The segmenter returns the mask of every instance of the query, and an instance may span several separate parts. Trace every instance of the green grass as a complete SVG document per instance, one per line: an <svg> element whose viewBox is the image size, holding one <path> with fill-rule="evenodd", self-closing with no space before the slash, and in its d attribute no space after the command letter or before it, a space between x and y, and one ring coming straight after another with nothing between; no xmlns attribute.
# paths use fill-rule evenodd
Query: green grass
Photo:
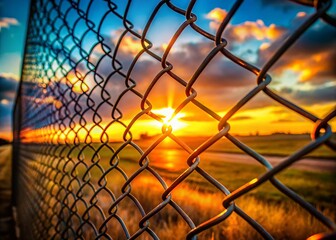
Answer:
<svg viewBox="0 0 336 240"><path fill-rule="evenodd" d="M299 170L290 168L285 170L276 176L279 180L299 194L312 204L324 207L332 206L336 201L336 174L332 172L315 172ZM208 172L231 191L233 191L253 179L259 176L266 171L264 167L257 165L238 163L231 163L223 161L219 159L203 159L200 164L200 167ZM169 161L172 166L167 167L168 157L163 154L167 150L163 150L164 146L159 145L157 150L155 150L149 155L150 161L150 166L154 168L162 177L165 181L170 182L177 178L188 167L185 161L188 154L177 156ZM138 159L142 156L135 150L130 145L119 153L119 165L129 176L135 172L139 167ZM288 201L290 200L273 186L268 182L250 193L249 195L265 201ZM186 179L186 183L193 187L197 185L198 189L205 192L213 192L217 191L204 180L199 174L195 172ZM104 148L99 153L99 165L106 169L110 168L111 157L113 154L111 150ZM84 153L87 164L92 164L92 159L96 162L98 158L93 158L93 150L84 150ZM90 170L90 172L93 178L103 175L100 169L96 167ZM79 170L79 176L83 176L85 169L82 165L76 170ZM119 143L111 143L110 146L117 150L121 144ZM72 153L75 158L78 153L78 149ZM100 144L94 144L93 147L97 148ZM116 163L116 159L112 159L112 163Z"/></svg>
<svg viewBox="0 0 336 240"><path fill-rule="evenodd" d="M237 136L236 138L252 149L260 154L268 156L288 156L306 146L311 141L310 136L306 134L297 135L275 134L277 135L253 136ZM244 152L227 139L224 137L208 149L208 151L230 153L239 153L244 154ZM325 145L323 145L310 153L305 157L333 160L336 160L336 152ZM186 143L190 148L195 149L208 139L210 137L180 137L180 139ZM153 143L156 138L154 136L153 139L139 140L135 140L135 143L139 145L142 149L146 149L149 145ZM161 144L156 147L159 149L181 149L177 144ZM100 156L103 158L110 156L111 152L105 147L100 152ZM94 157L94 150L87 146L84 153L90 157ZM94 149L98 149L101 143L92 143L91 145ZM113 143L109 144L116 149L122 144L120 143ZM72 156L77 156L79 151L77 148L72 151ZM335 133L331 139L336 139Z"/></svg>
<svg viewBox="0 0 336 240"><path fill-rule="evenodd" d="M236 138L257 152L264 155L287 156L293 153L308 144L312 140L308 134L293 135L281 134L276 134L274 135L250 136L236 136ZM212 146L209 150L212 151L232 153L243 153L242 151L226 138L222 138L222 139ZM336 152L330 148L322 144L319 148L307 155L308 157L319 158L327 158L336 159ZM194 149L201 145L201 144L210 137L180 137L183 141L187 143L192 149ZM141 145L148 145L148 142L153 140L148 140L144 141L137 141ZM336 134L331 138L336 139Z"/></svg>
<svg viewBox="0 0 336 240"><path fill-rule="evenodd" d="M288 169L277 175L277 178L296 192L305 197L305 199L315 205L324 206L332 206L336 200L336 192L333 190L336 189L336 174L332 172L317 172L305 171L294 169ZM231 191L235 190L244 184L257 177L266 171L263 167L251 164L229 163L222 161L216 161L213 159L206 159L210 161L201 161L200 167L209 173L224 185ZM158 171L163 178L167 181L172 181L178 177L187 167L186 163L177 164L172 168L167 168L161 165L163 161L160 156L152 155L151 162L151 167ZM130 175L139 168L138 161L141 155L129 146L119 155L120 159L119 166ZM268 182L261 187L251 192L250 195L266 201L277 200L289 200L286 196L281 193ZM212 192L218 191L207 184L207 183L198 173L194 173L185 181L190 185L197 185L201 191ZM107 153L102 152L101 156L103 160L99 162L105 169L110 167L106 159Z"/></svg>
<svg viewBox="0 0 336 240"><path fill-rule="evenodd" d="M301 134L303 135L277 135L255 136L238 136L237 138L245 144L256 151L261 154L266 155L286 156L291 154L308 144L311 140L309 135ZM210 150L219 151L237 153L241 153L241 150L236 147L229 140L223 139ZM306 156L312 157L321 158L336 158L336 153L326 146L324 145ZM195 142L196 144L197 140L196 138Z"/></svg>

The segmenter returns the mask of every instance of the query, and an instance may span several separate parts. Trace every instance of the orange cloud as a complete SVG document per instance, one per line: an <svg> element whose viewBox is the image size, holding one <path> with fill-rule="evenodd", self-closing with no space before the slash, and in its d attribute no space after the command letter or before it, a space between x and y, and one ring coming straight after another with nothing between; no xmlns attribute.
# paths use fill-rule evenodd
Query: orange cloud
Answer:
<svg viewBox="0 0 336 240"><path fill-rule="evenodd" d="M10 73L0 73L0 99L2 99L4 98L9 100L14 99L18 82L18 76L14 74ZM1 116L1 112L0 114Z"/></svg>
<svg viewBox="0 0 336 240"><path fill-rule="evenodd" d="M259 49L262 51L265 50L270 47L270 43L268 42L264 42L260 45Z"/></svg>
<svg viewBox="0 0 336 240"><path fill-rule="evenodd" d="M8 105L9 104L9 100L5 99L1 99L0 104L4 105Z"/></svg>
<svg viewBox="0 0 336 240"><path fill-rule="evenodd" d="M143 48L140 41L135 39L134 37L129 36L125 36L122 41L122 43L121 48L127 52L134 54L136 54L142 50Z"/></svg>
<svg viewBox="0 0 336 240"><path fill-rule="evenodd" d="M3 78L9 79L15 81L19 81L19 78L16 74L3 72L1 74L0 72L0 77Z"/></svg>
<svg viewBox="0 0 336 240"><path fill-rule="evenodd" d="M2 27L3 28L8 28L12 25L19 25L19 21L18 23L17 19L13 18L9 18L5 17L4 18L0 18L0 31Z"/></svg>
<svg viewBox="0 0 336 240"><path fill-rule="evenodd" d="M264 40L269 40L273 41L277 39L282 36L285 31L285 28L280 27L273 24L266 26L262 20L258 20L254 22L252 21L246 21L242 23L237 25L233 25L229 24L226 30L227 36L231 37L235 41L240 43L251 39ZM209 24L211 29L217 30L221 23L227 15L227 11L219 8L215 8L209 12L206 16L206 18L212 20ZM299 15L302 16L303 14Z"/></svg>
<svg viewBox="0 0 336 240"><path fill-rule="evenodd" d="M210 24L210 28L217 30L220 24L224 19L227 15L227 11L223 9L219 8L216 8L212 10L206 15L206 18L211 20Z"/></svg>
<svg viewBox="0 0 336 240"><path fill-rule="evenodd" d="M122 52L134 55L138 54L143 48L140 40L135 37L131 35L125 35L122 39L119 48ZM116 45L123 31L124 30L119 29L119 30L113 32L112 35L112 42Z"/></svg>
<svg viewBox="0 0 336 240"><path fill-rule="evenodd" d="M308 14L305 12L298 12L296 16L297 18L301 18L306 16Z"/></svg>
<svg viewBox="0 0 336 240"><path fill-rule="evenodd" d="M258 20L255 22L247 21L241 24L237 25L231 26L229 30L230 34L235 40L239 42L243 42L250 39L265 40L269 40L273 41L277 39L282 36L285 31L285 29L277 26L275 24L271 24L267 27L262 20Z"/></svg>
<svg viewBox="0 0 336 240"><path fill-rule="evenodd" d="M335 43L336 32L332 29L327 27L321 27L319 28L311 29L304 35L288 50L288 52L281 57L273 68L273 72L276 74L282 74L287 71L295 73L297 81L302 82L306 82L312 85L317 84L326 83L334 81L336 74L334 60L336 56L336 52L334 47ZM278 45L282 43L283 39L280 38L269 46L260 46L259 50L259 64L262 65L273 55Z"/></svg>
<svg viewBox="0 0 336 240"><path fill-rule="evenodd" d="M330 67L328 64L330 60L330 56L328 52L323 52L325 53L321 53L313 54L310 58L304 59L294 59L292 63L289 65L289 69L293 71L298 74L298 78L300 82L304 82L308 81L313 77L319 74L320 73L327 72Z"/></svg>

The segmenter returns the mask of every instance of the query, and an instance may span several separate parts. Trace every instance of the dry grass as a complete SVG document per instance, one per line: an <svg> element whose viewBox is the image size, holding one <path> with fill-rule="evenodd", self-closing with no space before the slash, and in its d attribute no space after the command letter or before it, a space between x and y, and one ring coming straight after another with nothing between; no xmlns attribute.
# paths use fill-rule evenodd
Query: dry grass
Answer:
<svg viewBox="0 0 336 240"><path fill-rule="evenodd" d="M245 212L258 222L276 239L304 239L316 233L328 231L325 227L298 205L288 199L268 183L243 197L236 202ZM103 173L96 166L90 170L90 181L92 185L87 184L81 189L82 199L74 199L73 195L68 195L66 202L69 208L63 208L62 217L69 218L67 233L68 238L75 237L78 233L85 239L94 239L99 233L103 233L99 239L108 239L108 235L114 239L127 239L118 219L113 217L105 224L104 219L110 215L109 209L115 201L106 190L99 188L98 181ZM197 226L225 210L222 206L223 195L215 189L197 174L192 174L188 179L172 192L172 198L190 217ZM278 176L285 184L319 207L323 208L323 213L335 221L336 217L335 206L333 202L335 198L335 173L326 173L308 172L288 169ZM265 171L262 167L244 164L231 164L223 162L217 163L210 161L203 161L202 167L231 189L235 189ZM172 206L167 205L158 213L149 219L150 228L162 239L185 239L186 235L191 229ZM199 234L199 239L261 239L260 235L242 219L235 213L221 223ZM133 180L131 193L141 204L145 212L149 212L162 202L162 194L164 190L155 178L148 173L143 172ZM118 205L117 214L124 222L131 236L139 230L139 222L142 218L139 210L127 195ZM183 166L179 166L175 169L161 168L163 159L151 158L151 166L156 169L169 185L183 170ZM121 160L119 166L130 176L139 168L137 160L139 156L131 150L120 154ZM121 196L121 189L125 181L115 169L106 176L107 188L113 192L115 199ZM110 167L109 160L109 152L101 151L100 166L106 170ZM86 168L78 164L76 168L77 179L83 184ZM71 192L76 193L80 187L76 180L71 183ZM152 239L148 233L144 232L137 239ZM74 164L68 164L66 170L69 174L75 168ZM93 196L98 189L100 189L95 199ZM60 220L54 215L55 224ZM63 180L63 186L67 185L67 180ZM53 209L57 209L61 206L56 204ZM87 164L92 164L89 160ZM80 230L77 230L81 224ZM60 169L64 168L60 165Z"/></svg>
<svg viewBox="0 0 336 240"><path fill-rule="evenodd" d="M304 239L316 233L328 231L325 227L297 204L282 194L270 184L266 183L249 194L243 197L236 202L245 212L258 222L276 239ZM173 200L187 213L197 226L225 210L222 206L223 195L201 179L199 175L192 174L184 183L172 192ZM332 203L336 197L332 190L335 186L335 175L331 173L310 172L292 169L285 171L278 176L282 182L319 208L323 209L323 213L335 221L336 219L335 207ZM201 166L232 190L240 186L265 171L262 167L244 164L232 164L223 162L203 161ZM149 220L150 228L162 239L185 239L186 235L191 229L172 206L168 205ZM200 234L198 239L261 239L260 235L247 223L234 212L228 219ZM145 212L149 212L162 202L162 194L164 190L155 178L147 173L142 173L132 181L132 195L136 197L143 207ZM131 236L139 230L139 222L142 218L138 209L129 197L125 197L118 205L117 214L124 222ZM139 167L137 160L140 155L131 150L120 153L121 161L119 165L130 177ZM169 185L178 176L183 166L177 166L176 169L162 168L163 158L156 158L151 158L151 166L156 169ZM117 171L113 170L106 176L107 186L117 198L121 195L121 188L125 181ZM115 239L126 239L126 235L117 219L113 217L107 223L106 234ZM108 210L114 201L104 190L97 195L98 201L95 206L101 206L106 216L109 216ZM103 217L96 208L91 209L89 222L97 226L97 230L103 223ZM82 228L85 239L90 239L96 236L89 224L85 224ZM100 164L105 170L110 167L109 163L108 152L102 151ZM101 176L100 170L93 168L91 172L91 182L97 186L97 181ZM143 232L138 239L153 239L148 233ZM86 200L87 204L93 193L88 188ZM79 205L77 210L81 215L85 210L84 205ZM85 169L78 171L78 178L82 177Z"/></svg>
<svg viewBox="0 0 336 240"><path fill-rule="evenodd" d="M252 196L246 196L236 202L243 210L262 225L275 239L304 239L316 233L328 231L323 225L298 205L290 201L280 202L269 202L258 199ZM178 188L172 192L173 199L190 217L197 225L215 216L224 210L221 204L224 195L217 193L202 192L196 186L185 185ZM162 239L185 239L185 235L190 231L190 228L172 206L168 205L149 220L151 229ZM200 234L198 239L262 239L260 235L246 222L234 212L230 217L218 225ZM147 213L160 203L163 190L161 186L153 181L146 175L135 180L132 185L132 193L139 201ZM139 211L127 196L118 206L117 214L123 219L131 235L139 230L139 223L141 216ZM114 239L125 239L125 235L120 224L116 219L112 218L107 224L108 228L107 233ZM104 202L106 207L105 212L107 212L108 206L111 200L108 196L101 195L99 205ZM114 178L114 183L110 186L114 193L120 192L119 186L121 185ZM330 209L324 209L323 213L335 220L336 216L335 212ZM147 233L143 233L138 239L152 239ZM95 223L101 223L100 219L96 218L91 220Z"/></svg>
<svg viewBox="0 0 336 240"><path fill-rule="evenodd" d="M10 145L4 145L0 147L0 239L5 240L12 239L14 233L13 224L12 212L11 203L11 164L11 151L12 149Z"/></svg>

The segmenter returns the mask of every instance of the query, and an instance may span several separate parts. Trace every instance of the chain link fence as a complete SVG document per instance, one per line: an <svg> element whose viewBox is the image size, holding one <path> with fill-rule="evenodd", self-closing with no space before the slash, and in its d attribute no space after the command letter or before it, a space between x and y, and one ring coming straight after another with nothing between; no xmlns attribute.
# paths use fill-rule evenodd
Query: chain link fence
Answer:
<svg viewBox="0 0 336 240"><path fill-rule="evenodd" d="M316 238L335 238L336 223L277 179L277 175L309 153L323 145L335 150L335 143L331 140L332 130L328 123L335 117L336 111L332 110L323 120L283 97L268 87L272 80L268 70L281 59L283 55L317 20L321 19L332 27L336 25L335 19L327 13L333 1L294 1L311 7L314 11L272 54L262 68L258 68L232 53L225 32L243 1L234 1L214 35L196 23L198 15L194 13L195 0L191 0L185 5L171 1L154 1L149 4L153 7L146 12L141 4L135 5L134 1L100 1L32 0L21 81L14 113L13 190L13 203L17 211L17 221L22 239L177 239L215 238L214 229L228 221L234 215L255 231L255 238L273 239L273 233L257 221L240 206L239 200L253 190L260 188L267 182L309 213L311 219L317 219L330 233ZM303 117L314 125L310 142L274 166L263 156L230 133L230 121L247 104L261 94ZM252 74L250 82L255 84L222 116L198 98L200 76L218 56ZM208 160L201 155L222 139L228 140L266 170L256 175L254 179L230 191L225 182L219 181L211 171L201 165ZM169 122L190 106L210 118L219 130L198 146L193 146L174 132L174 125ZM188 78L182 73L170 57L176 43L187 32L191 32L213 45L210 49L204 48L204 56ZM163 81L172 82L184 97L177 105L169 119L154 110L159 100L152 98L154 90L165 96L167 88ZM166 140L180 149L181 155L171 157L181 165L178 172L162 170L169 151L163 150L162 162L152 160L155 151L163 146ZM166 44L161 49L156 45L157 37L150 34L163 8L170 16L182 19L170 36L166 34L171 27L160 23L156 35L161 34ZM220 201L208 200L201 191L188 191L185 184L193 181L207 185L220 195ZM210 217L204 209L202 218L195 217L194 213L200 205L190 204L196 202L201 203L207 200L217 213ZM161 133L152 137L146 135L146 125L140 125L141 120L150 124L157 122ZM134 20L134 13L146 20L142 27ZM146 72L150 78L140 78L141 72ZM169 232L170 236L165 236L160 229ZM230 238L225 231L219 236ZM147 63L156 64L156 68L150 68ZM134 135L140 130L140 137Z"/></svg>

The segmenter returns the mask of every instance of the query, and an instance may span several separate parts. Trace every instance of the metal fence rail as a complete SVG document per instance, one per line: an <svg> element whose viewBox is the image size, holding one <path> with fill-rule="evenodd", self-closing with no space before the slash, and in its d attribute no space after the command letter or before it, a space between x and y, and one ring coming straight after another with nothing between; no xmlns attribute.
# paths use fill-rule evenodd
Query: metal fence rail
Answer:
<svg viewBox="0 0 336 240"><path fill-rule="evenodd" d="M310 213L312 217L317 219L335 235L336 227L335 223L278 180L276 175L323 144L335 150L335 143L330 139L332 132L329 122L336 114L335 110L321 119L271 90L268 86L272 81L269 70L307 29L320 18L334 27L336 23L328 11L333 1L295 1L315 8L315 12L300 25L275 52L261 69L234 55L228 48L224 33L231 19L244 1L236 1L214 35L199 27L193 10L196 0L191 0L184 10L170 1L157 1L143 30L139 31L129 16L133 1L122 3L110 1L65 1L32 0L22 76L14 114L14 151L13 168L14 201L22 239L160 239L153 227L156 223L155 216L164 213L168 207L187 225L186 239L195 239L203 232L226 221L233 214L237 214L260 234L260 238L273 239L271 234L234 202L267 181ZM240 141L230 133L230 119L253 98L262 93L287 108L302 116L314 124L310 143L289 156L274 168L264 157ZM222 55L228 60L255 75L255 86L245 95L223 116L201 102L197 96L197 83L202 72L217 55ZM154 88L160 87L160 79L167 77L183 90L186 98L175 108L174 116L190 105L215 120L219 131L197 148L190 146L180 137L174 135L174 130L160 115L152 111L154 103L150 96ZM266 169L262 175L231 192L209 172L202 168L200 155L222 138L226 138ZM195 174L224 195L218 215L200 223L190 216L190 211L185 209L174 197L174 190L178 188ZM189 80L181 76L169 59L172 47L187 28L213 44L213 48L206 55ZM171 139L186 155L184 172L168 181L161 174L157 167L152 165L150 154L166 139ZM162 52L158 52L147 33L163 7L184 19ZM151 140L146 149L133 137L132 132L139 119L153 119L162 124L162 134ZM137 179L144 175L148 176L154 184L159 185L161 198L150 207L139 198ZM144 56L151 61L157 62L160 67L143 91L138 89L139 81L136 74L140 59ZM136 154L138 163L136 168L128 169L122 164L127 160L123 154ZM130 60L122 53L129 38L137 45ZM96 19L92 16L98 2L104 6L105 13ZM104 33L107 26L117 38L113 43ZM132 112L131 116L126 114L128 105L136 106L138 110ZM123 205L135 209L127 218ZM137 218L132 225L129 218ZM140 190L150 191L150 186ZM121 235L114 235L117 230Z"/></svg>

